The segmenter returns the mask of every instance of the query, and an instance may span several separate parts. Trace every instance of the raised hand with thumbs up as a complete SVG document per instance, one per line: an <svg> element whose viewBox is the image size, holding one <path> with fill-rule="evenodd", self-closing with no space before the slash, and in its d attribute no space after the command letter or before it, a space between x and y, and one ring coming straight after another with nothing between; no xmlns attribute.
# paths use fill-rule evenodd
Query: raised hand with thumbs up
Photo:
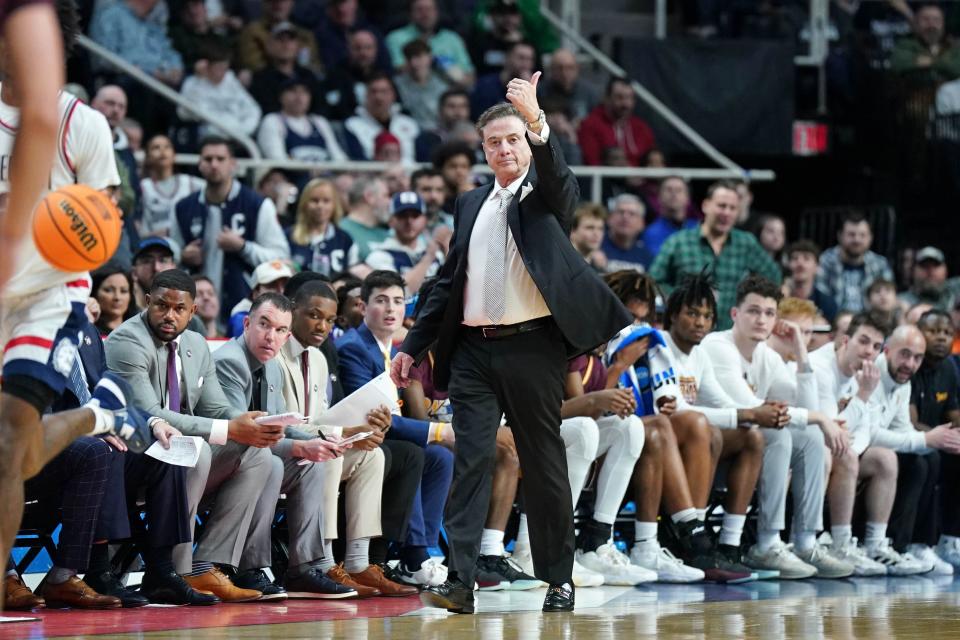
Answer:
<svg viewBox="0 0 960 640"><path fill-rule="evenodd" d="M544 120L536 95L536 87L543 72L537 71L531 77L530 81L519 78L514 78L508 82L507 87L506 99L518 109L526 122L530 130L538 134L542 129Z"/></svg>

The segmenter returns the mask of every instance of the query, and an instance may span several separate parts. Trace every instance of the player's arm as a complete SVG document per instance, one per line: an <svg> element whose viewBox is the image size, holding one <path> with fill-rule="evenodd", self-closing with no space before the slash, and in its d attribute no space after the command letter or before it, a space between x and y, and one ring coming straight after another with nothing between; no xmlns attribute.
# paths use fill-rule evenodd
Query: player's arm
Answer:
<svg viewBox="0 0 960 640"><path fill-rule="evenodd" d="M58 94L64 82L64 58L60 30L54 8L49 4L31 4L15 10L7 19L3 29L7 52L8 76L18 78L17 91L21 102L19 131L13 149L10 172L16 178L11 184L6 210L0 223L0 241L9 246L17 245L27 230L32 212L48 182L56 148L56 141L59 124ZM0 260L0 288L9 277L15 251L3 250L4 260Z"/></svg>

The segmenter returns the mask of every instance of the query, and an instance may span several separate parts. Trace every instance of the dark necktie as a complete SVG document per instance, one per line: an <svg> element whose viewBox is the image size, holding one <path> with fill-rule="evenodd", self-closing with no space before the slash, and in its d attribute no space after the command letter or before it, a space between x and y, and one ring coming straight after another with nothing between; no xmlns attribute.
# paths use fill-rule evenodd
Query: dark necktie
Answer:
<svg viewBox="0 0 960 640"><path fill-rule="evenodd" d="M308 350L305 349L302 353L301 358L301 367L303 379L304 397L304 406L303 413L306 417L310 415L310 396L309 363Z"/></svg>
<svg viewBox="0 0 960 640"><path fill-rule="evenodd" d="M68 381L70 389L77 399L80 405L84 405L92 398L82 368L80 357L79 348L73 360Z"/></svg>
<svg viewBox="0 0 960 640"><path fill-rule="evenodd" d="M250 410L266 411L268 391L267 385L264 379L265 375L265 371L262 367L253 374L253 393L252 393Z"/></svg>
<svg viewBox="0 0 960 640"><path fill-rule="evenodd" d="M173 341L167 343L168 354L167 363L168 410L178 413L182 412L181 411L180 381L176 366L177 350L177 344Z"/></svg>

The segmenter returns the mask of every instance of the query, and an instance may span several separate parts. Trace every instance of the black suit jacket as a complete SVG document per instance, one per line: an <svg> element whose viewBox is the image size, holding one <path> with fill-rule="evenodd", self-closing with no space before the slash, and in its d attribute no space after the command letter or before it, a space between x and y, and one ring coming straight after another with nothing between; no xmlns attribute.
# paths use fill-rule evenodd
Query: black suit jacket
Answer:
<svg viewBox="0 0 960 640"><path fill-rule="evenodd" d="M629 312L571 245L569 234L579 197L579 187L575 177L566 164L555 135L550 135L546 145L530 144L532 151L531 169L521 189L511 202L507 214L508 223L526 267L543 297L566 341L568 358L583 353L603 343L634 320ZM435 388L446 390L450 375L450 360L462 326L469 241L480 209L496 181L459 196L454 209L455 229L447 261L415 324L408 333L399 351L413 355L419 363L436 340L434 379Z"/></svg>

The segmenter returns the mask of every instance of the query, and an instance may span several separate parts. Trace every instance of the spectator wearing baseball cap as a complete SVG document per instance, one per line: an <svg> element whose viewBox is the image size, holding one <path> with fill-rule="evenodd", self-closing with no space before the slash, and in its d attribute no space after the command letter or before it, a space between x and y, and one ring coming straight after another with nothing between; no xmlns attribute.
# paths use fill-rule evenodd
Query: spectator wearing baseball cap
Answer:
<svg viewBox="0 0 960 640"><path fill-rule="evenodd" d="M265 293L273 292L282 294L287 283L294 274L288 263L279 259L259 264L252 274L251 293L249 297L237 303L231 310L228 325L228 337L233 338L243 334L243 320L248 316L254 300Z"/></svg>
<svg viewBox="0 0 960 640"><path fill-rule="evenodd" d="M261 18L251 22L240 32L237 44L239 66L256 72L268 63L268 44L270 37L275 32L286 32L294 35L298 44L297 57L301 63L319 73L323 68L319 57L317 43L313 33L306 29L298 27L290 22L290 16L295 3L291 0L263 0Z"/></svg>
<svg viewBox="0 0 960 640"><path fill-rule="evenodd" d="M916 252L912 269L912 284L910 289L900 294L900 302L908 308L920 303L927 303L936 308L948 311L952 310L955 304L960 298L960 277L949 278L945 255L941 249L933 246L924 246Z"/></svg>
<svg viewBox="0 0 960 640"><path fill-rule="evenodd" d="M374 248L366 259L366 265L373 270L386 270L398 272L403 277L410 295L418 292L423 281L437 273L445 258L445 245L449 240L449 232L428 239L423 235L428 222L425 204L419 195L412 191L403 191L392 196L389 225L391 229L390 236L382 243Z"/></svg>
<svg viewBox="0 0 960 640"><path fill-rule="evenodd" d="M146 307L145 294L149 289L156 274L176 267L179 261L179 248L176 243L165 237L149 237L142 240L137 247L132 260L132 274L136 307L142 309Z"/></svg>

